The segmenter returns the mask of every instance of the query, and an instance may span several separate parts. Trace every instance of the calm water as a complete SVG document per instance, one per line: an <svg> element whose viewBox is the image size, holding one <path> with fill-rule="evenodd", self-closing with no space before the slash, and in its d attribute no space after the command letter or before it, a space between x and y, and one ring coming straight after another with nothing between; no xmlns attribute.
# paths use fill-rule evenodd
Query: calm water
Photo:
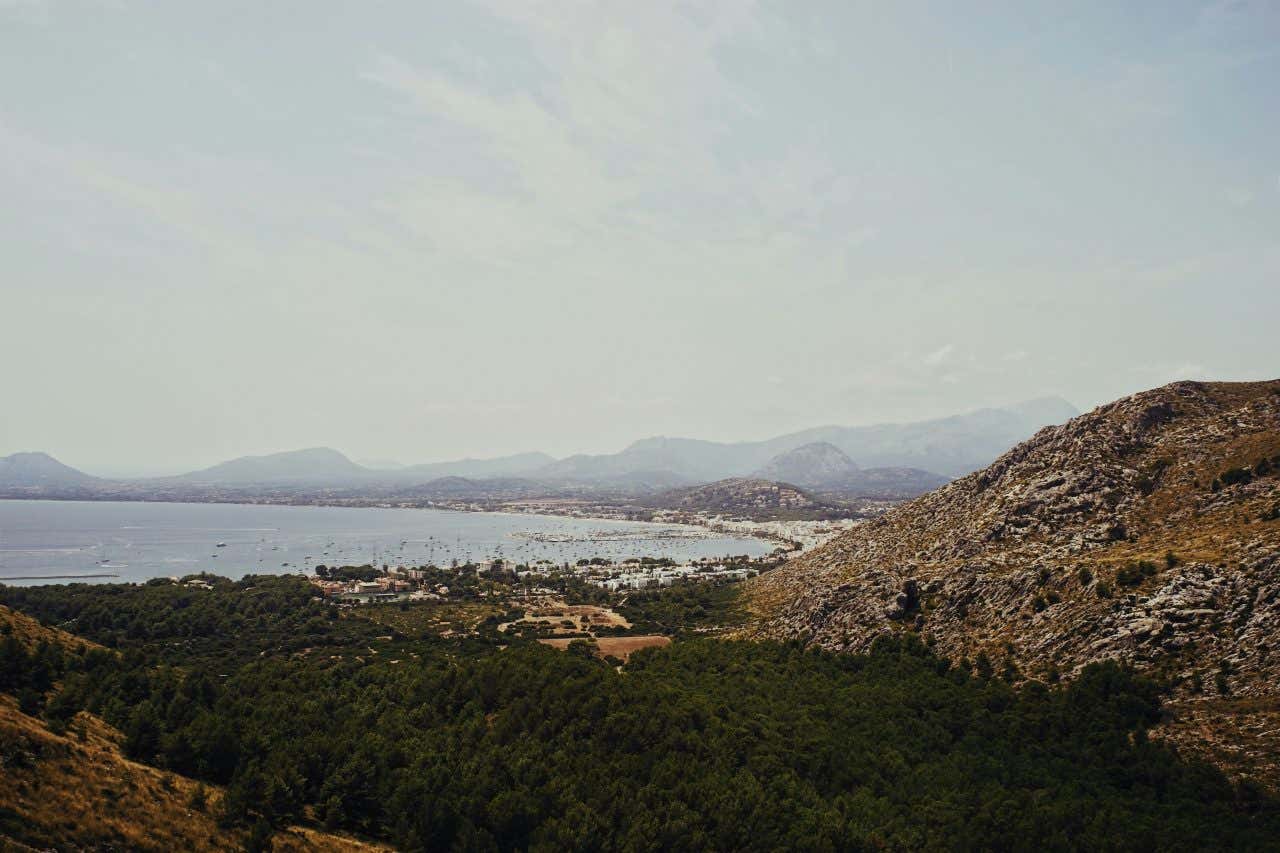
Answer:
<svg viewBox="0 0 1280 853"><path fill-rule="evenodd" d="M411 509L263 506L251 505L0 500L0 582L18 583L67 582L66 574L85 581L128 582L208 571L237 579L247 573L291 573L322 564L448 565L450 561L496 557L523 562L544 558L562 562L589 556L625 557L666 556L678 559L731 554L763 555L773 548L768 542L717 535L689 527L518 515Z"/></svg>

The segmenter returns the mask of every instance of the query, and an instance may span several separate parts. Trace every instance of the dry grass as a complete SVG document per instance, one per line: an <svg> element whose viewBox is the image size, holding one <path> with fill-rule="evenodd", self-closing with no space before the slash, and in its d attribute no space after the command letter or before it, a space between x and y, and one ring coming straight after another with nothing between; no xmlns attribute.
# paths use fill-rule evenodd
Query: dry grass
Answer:
<svg viewBox="0 0 1280 853"><path fill-rule="evenodd" d="M611 609L592 605L570 605L557 598L543 598L529 606L524 617L516 622L500 624L499 630L505 631L514 626L537 624L549 625L556 634L593 634L597 628L630 628L631 624L626 618Z"/></svg>
<svg viewBox="0 0 1280 853"><path fill-rule="evenodd" d="M98 718L81 712L75 719L65 737L51 733L40 720L20 713L12 697L0 695L0 849L119 849L149 851L218 851L243 849L245 832L220 829L212 816L222 795L219 789L207 786L207 805L199 809L191 806L196 781L128 760L119 751L120 734ZM276 833L274 849L294 851L360 851L388 849L335 835L298 827Z"/></svg>
<svg viewBox="0 0 1280 853"><path fill-rule="evenodd" d="M104 648L93 642L55 628L46 627L31 617L0 605L0 633L10 633L29 650L43 641L54 644L60 645L69 650L79 647L86 649L99 649Z"/></svg>
<svg viewBox="0 0 1280 853"><path fill-rule="evenodd" d="M642 636L604 637L592 640L596 647L596 654L601 657L612 656L627 661L631 654L645 648L656 647L665 647L671 643L671 639L663 635L646 635ZM543 639L538 641L562 650L575 640L569 638Z"/></svg>

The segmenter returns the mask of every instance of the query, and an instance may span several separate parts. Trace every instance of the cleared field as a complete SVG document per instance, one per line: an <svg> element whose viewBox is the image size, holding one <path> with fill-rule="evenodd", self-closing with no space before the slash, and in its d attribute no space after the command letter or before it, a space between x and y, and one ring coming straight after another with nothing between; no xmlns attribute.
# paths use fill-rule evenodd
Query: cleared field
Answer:
<svg viewBox="0 0 1280 853"><path fill-rule="evenodd" d="M644 648L657 647L665 647L671 643L671 638L661 635L645 635L643 636L611 637L598 638L593 641L597 647L597 654L602 657L611 655L620 659L626 661L632 653ZM553 639L543 639L539 642L564 650L574 640L569 638L555 638Z"/></svg>
<svg viewBox="0 0 1280 853"><path fill-rule="evenodd" d="M626 618L611 609L592 605L569 605L558 599L544 599L529 606L524 617L516 622L499 625L499 631L505 631L511 626L525 624L542 624L552 627L555 633L571 634L590 633L599 628L630 628L631 624Z"/></svg>

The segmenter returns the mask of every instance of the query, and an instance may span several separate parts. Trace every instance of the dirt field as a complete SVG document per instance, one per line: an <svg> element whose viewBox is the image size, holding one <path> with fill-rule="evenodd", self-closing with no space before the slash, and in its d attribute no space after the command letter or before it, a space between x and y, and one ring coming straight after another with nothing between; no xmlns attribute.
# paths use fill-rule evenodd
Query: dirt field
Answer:
<svg viewBox="0 0 1280 853"><path fill-rule="evenodd" d="M628 629L631 625L624 617L610 609L591 605L568 605L557 599L545 599L530 605L526 615L517 623L505 623L499 626L499 631L505 631L512 625L523 623L538 623L554 626L556 633L569 634L592 633L594 629L619 627ZM572 626L561 624L567 622Z"/></svg>
<svg viewBox="0 0 1280 853"><path fill-rule="evenodd" d="M626 661L632 653L644 648L655 647L663 647L671 644L671 638L661 635L646 635L644 636L610 637L603 637L595 640L599 656L603 657L611 655ZM538 641L564 650L574 640L566 639L543 639Z"/></svg>

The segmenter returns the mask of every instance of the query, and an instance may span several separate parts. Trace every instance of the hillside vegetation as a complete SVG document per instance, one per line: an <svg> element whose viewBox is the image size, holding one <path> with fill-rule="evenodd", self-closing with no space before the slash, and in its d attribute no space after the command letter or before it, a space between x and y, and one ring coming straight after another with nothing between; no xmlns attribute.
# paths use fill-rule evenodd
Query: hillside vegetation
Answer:
<svg viewBox="0 0 1280 853"><path fill-rule="evenodd" d="M105 817L137 811L140 825L183 823L164 785L190 801L195 779L213 791L202 813L174 831L196 838L156 835L156 846L199 848L207 832L262 843L272 827L348 832L411 850L763 849L1152 848L1179 850L1261 848L1280 835L1278 805L1256 790L1235 787L1208 765L1185 761L1146 735L1161 713L1157 686L1115 662L1091 666L1068 686L1014 685L986 668L973 672L935 656L913 636L881 641L864 654L840 655L784 644L695 639L637 652L621 671L580 645L561 652L531 641L414 638L311 600L301 578L256 577L203 590L168 584L2 588L0 598L49 623L85 634L110 650L3 644L4 694L25 693L19 736L52 746L19 749L24 775L5 792L3 832L32 847L73 840L146 846L121 825L87 821L73 828L62 806L40 807L39 791L56 786ZM124 771L107 759L71 752L86 711L117 728L140 798L121 796ZM680 608L651 618L685 620L717 602L682 601ZM30 682L42 653L49 678L39 689Z"/></svg>
<svg viewBox="0 0 1280 853"><path fill-rule="evenodd" d="M1232 764L1274 780L1277 760L1274 726L1280 680L1280 406L1280 383L1178 383L1125 398L1056 427L1048 427L986 468L894 510L750 584L751 636L792 639L835 651L864 652L880 635L919 631L937 653L954 660L984 659L1011 672L1050 680L1075 674L1092 662L1118 658L1172 683L1178 703L1168 734L1193 748L1237 755ZM1209 705L1254 717L1237 728L1260 734L1229 746L1198 722Z"/></svg>

